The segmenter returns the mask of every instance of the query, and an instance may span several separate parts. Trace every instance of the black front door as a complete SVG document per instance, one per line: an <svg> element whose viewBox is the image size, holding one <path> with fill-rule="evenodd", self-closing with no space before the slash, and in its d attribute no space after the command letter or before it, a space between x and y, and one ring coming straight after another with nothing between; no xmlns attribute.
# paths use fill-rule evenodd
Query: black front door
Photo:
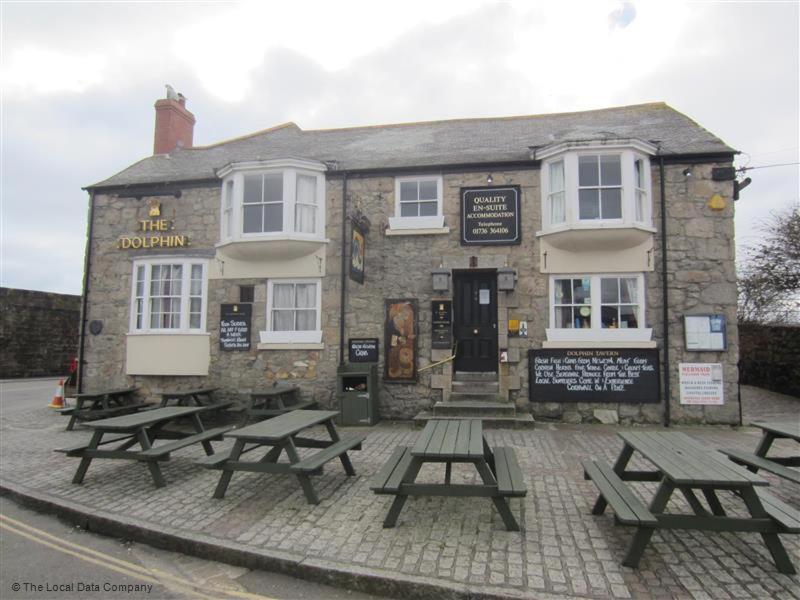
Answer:
<svg viewBox="0 0 800 600"><path fill-rule="evenodd" d="M482 372L497 371L498 351L497 322L497 276L495 271L454 272L454 331L457 342L455 365L456 371Z"/></svg>

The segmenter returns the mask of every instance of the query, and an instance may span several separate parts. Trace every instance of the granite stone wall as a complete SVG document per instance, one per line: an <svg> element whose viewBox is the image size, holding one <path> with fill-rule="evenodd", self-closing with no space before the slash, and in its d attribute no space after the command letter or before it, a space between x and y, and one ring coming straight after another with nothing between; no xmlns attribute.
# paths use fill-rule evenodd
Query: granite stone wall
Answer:
<svg viewBox="0 0 800 600"><path fill-rule="evenodd" d="M800 325L777 326L746 324L739 325L741 350L739 366L741 383L761 387L800 398Z"/></svg>
<svg viewBox="0 0 800 600"><path fill-rule="evenodd" d="M622 422L662 422L664 404L530 403L528 399L527 350L542 347L549 324L548 275L539 271L539 250L535 232L541 229L540 172L534 169L492 172L495 185L520 185L521 193L522 242L514 246L460 246L459 227L460 187L486 185L486 172L443 174L446 231L428 235L392 235L387 220L394 215L394 177L348 177L348 214L359 208L373 224L366 239L365 283L346 280L345 337L377 337L380 341L379 411L382 418L408 419L450 395L451 363L421 371L416 384L383 383L385 298L414 298L419 303L418 369L447 357L451 351L431 349L431 300L452 298L452 290L444 294L433 292L431 270L438 268L457 269L513 267L519 276L514 292L498 292L498 346L508 349L508 362L500 365L500 395L537 417L574 422L594 420L596 409L613 409ZM210 279L207 321L212 344L209 377L125 376L125 340L129 328L132 258L150 253L167 254L165 250L121 250L115 246L119 236L133 233L137 219L147 218L147 200L98 194L96 202L88 319L101 319L105 324L100 336L87 335L86 376L87 386L138 384L147 396L161 389L214 385L227 397L238 398L275 380L289 380L301 387L303 396L315 398L323 407L337 408L335 389L339 352L342 192L342 178L328 175L326 186L326 272L322 282L322 350L256 350L257 332L266 328L266 280ZM712 182L710 165L693 165L693 178L684 177L685 163L666 166L667 230L667 261L669 292L670 410L673 423L737 423L736 387L739 344L736 322L736 286L733 250L733 207L731 182ZM184 189L180 198L163 198L164 217L175 220L175 232L191 236L191 247L169 250L172 254L202 255L214 260L219 234L220 187ZM722 363L725 383L725 405L704 407L682 406L679 401L678 364L682 362ZM253 349L248 352L219 352L218 345L219 304L238 301L239 285L255 285L253 313ZM660 215L658 167L653 163L654 270L646 272L646 321L663 361L664 329L662 318ZM683 334L684 314L719 313L726 314L728 349L723 352L686 352ZM528 321L528 338L508 337L508 319ZM716 211L707 204L718 193L726 207Z"/></svg>
<svg viewBox="0 0 800 600"><path fill-rule="evenodd" d="M77 357L81 296L5 288L0 288L1 327L0 332L0 378L44 377L49 376L68 376L71 361Z"/></svg>

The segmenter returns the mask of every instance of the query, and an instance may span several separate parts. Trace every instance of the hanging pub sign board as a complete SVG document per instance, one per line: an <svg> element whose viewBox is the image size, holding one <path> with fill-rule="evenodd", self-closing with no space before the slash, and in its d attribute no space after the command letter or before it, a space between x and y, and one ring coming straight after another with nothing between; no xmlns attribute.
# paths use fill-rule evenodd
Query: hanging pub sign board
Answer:
<svg viewBox="0 0 800 600"><path fill-rule="evenodd" d="M723 386L723 372L721 363L679 363L680 404L685 405L724 405Z"/></svg>
<svg viewBox="0 0 800 600"><path fill-rule="evenodd" d="M351 234L350 271L349 275L351 279L363 285L365 273L365 248L366 236L364 231L357 224L353 223L351 230Z"/></svg>
<svg viewBox="0 0 800 600"><path fill-rule="evenodd" d="M220 315L219 338L220 351L250 351L250 337L252 313L252 305L248 303L241 303L239 304L221 304Z"/></svg>
<svg viewBox="0 0 800 600"><path fill-rule="evenodd" d="M348 340L349 353L349 363L360 363L364 362L371 363L377 363L379 354L379 342L378 338L354 339L352 338Z"/></svg>
<svg viewBox="0 0 800 600"><path fill-rule="evenodd" d="M533 349L529 351L529 393L531 402L584 402L607 403L658 403L660 398L658 350L653 349Z"/></svg>
<svg viewBox="0 0 800 600"><path fill-rule="evenodd" d="M507 186L501 187L461 188L461 245L514 245L521 243L520 226L520 186Z"/></svg>
<svg viewBox="0 0 800 600"><path fill-rule="evenodd" d="M385 330L385 366L384 383L417 383L417 361L418 313L418 304L416 299L386 299L385 304L386 311Z"/></svg>
<svg viewBox="0 0 800 600"><path fill-rule="evenodd" d="M685 348L690 351L726 351L726 325L725 314L699 314L697 315L684 315Z"/></svg>
<svg viewBox="0 0 800 600"><path fill-rule="evenodd" d="M452 301L448 300L432 300L432 330L431 347L435 349L452 349Z"/></svg>

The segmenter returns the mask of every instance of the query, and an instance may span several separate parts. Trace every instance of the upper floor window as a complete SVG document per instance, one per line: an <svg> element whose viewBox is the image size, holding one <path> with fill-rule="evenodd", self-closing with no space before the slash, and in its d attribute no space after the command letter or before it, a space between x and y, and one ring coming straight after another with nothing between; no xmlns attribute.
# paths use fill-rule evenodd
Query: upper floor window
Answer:
<svg viewBox="0 0 800 600"><path fill-rule="evenodd" d="M302 239L324 238L325 226L324 165L309 161L287 160L229 165L218 173L223 179L220 234L223 241L294 238Z"/></svg>
<svg viewBox="0 0 800 600"><path fill-rule="evenodd" d="M395 207L394 216L389 219L390 229L423 229L442 228L444 224L443 211L443 185L441 176L417 176L415 177L399 177L395 179Z"/></svg>
<svg viewBox="0 0 800 600"><path fill-rule="evenodd" d="M130 330L134 332L169 333L194 332L204 332L207 295L207 260L167 258L165 259L142 259L134 262Z"/></svg>
<svg viewBox="0 0 800 600"><path fill-rule="evenodd" d="M655 152L655 148L646 143L636 140L612 145L564 144L539 152L543 162L541 173L542 180L543 230L571 228L636 225L647 227L651 226L651 185L649 155Z"/></svg>

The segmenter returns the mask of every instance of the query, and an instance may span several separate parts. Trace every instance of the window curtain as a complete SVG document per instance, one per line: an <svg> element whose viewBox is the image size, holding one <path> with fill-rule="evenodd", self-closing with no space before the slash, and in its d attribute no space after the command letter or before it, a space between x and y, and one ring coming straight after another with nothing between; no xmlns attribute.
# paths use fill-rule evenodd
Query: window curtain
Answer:
<svg viewBox="0 0 800 600"><path fill-rule="evenodd" d="M316 284L297 284L296 289L296 297L297 315L296 330L301 331L311 331L316 329Z"/></svg>
<svg viewBox="0 0 800 600"><path fill-rule="evenodd" d="M316 177L300 175L297 178L295 217L295 231L302 233L315 233L316 229L316 214L317 210L316 201Z"/></svg>
<svg viewBox="0 0 800 600"><path fill-rule="evenodd" d="M294 294L294 284L275 284L272 289L273 293L273 302L272 327L273 331L290 331L294 330Z"/></svg>
<svg viewBox="0 0 800 600"><path fill-rule="evenodd" d="M550 207L551 217L551 223L561 223L565 221L565 205L564 182L564 165L563 160L550 164L550 197L551 203Z"/></svg>

